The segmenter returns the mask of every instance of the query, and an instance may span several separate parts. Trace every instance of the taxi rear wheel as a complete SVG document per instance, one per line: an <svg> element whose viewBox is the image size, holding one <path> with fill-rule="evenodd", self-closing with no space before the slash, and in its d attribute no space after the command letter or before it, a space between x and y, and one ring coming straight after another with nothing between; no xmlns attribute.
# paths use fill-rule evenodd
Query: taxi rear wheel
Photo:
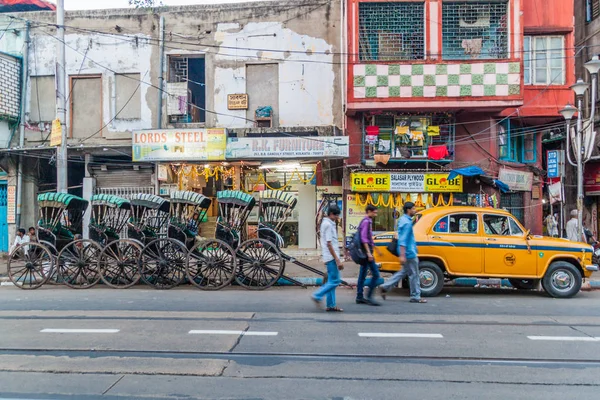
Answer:
<svg viewBox="0 0 600 400"><path fill-rule="evenodd" d="M542 281L542 286L549 295L556 298L569 298L574 296L580 291L582 284L582 276L580 271L573 265L567 262L562 261L558 261L551 264L546 273Z"/></svg>
<svg viewBox="0 0 600 400"><path fill-rule="evenodd" d="M442 291L444 284L444 275L442 270L436 263L429 261L421 261L419 264L419 269L421 292L422 297L433 297L438 295Z"/></svg>

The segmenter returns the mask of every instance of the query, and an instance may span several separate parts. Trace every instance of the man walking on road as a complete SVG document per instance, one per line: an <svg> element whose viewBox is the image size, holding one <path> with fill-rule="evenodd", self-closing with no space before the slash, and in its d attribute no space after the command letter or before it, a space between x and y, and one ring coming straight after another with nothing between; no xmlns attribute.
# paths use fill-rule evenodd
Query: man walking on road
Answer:
<svg viewBox="0 0 600 400"><path fill-rule="evenodd" d="M385 300L387 292L399 282L408 276L410 288L410 303L426 303L427 301L421 298L421 294L419 268L419 263L416 243L414 235L412 218L416 212L415 205L411 202L404 203L404 214L400 219L398 226L398 233L399 255L401 266L401 270L395 274L385 283L381 286L382 296Z"/></svg>
<svg viewBox="0 0 600 400"><path fill-rule="evenodd" d="M343 270L343 263L340 257L337 229L337 222L341 213L339 208L335 205L331 205L328 210L328 216L322 220L320 231L320 241L323 260L326 266L328 276L327 281L323 286L312 295L312 300L320 306L323 297L327 296L326 307L326 311L333 312L343 312L343 309L336 306L336 289L341 282L341 276L340 271Z"/></svg>
<svg viewBox="0 0 600 400"><path fill-rule="evenodd" d="M357 285L357 291L356 304L365 304L375 306L381 305L374 300L373 296L379 280L380 276L378 267L374 260L373 251L377 251L380 256L381 254L380 250L374 246L372 230L372 221L377 215L377 207L369 204L366 208L366 215L359 225L358 230L360 235L361 243L367 256L367 260L360 267L359 275ZM369 270L372 276L369 285L368 293L366 299L364 296L364 288L366 277Z"/></svg>

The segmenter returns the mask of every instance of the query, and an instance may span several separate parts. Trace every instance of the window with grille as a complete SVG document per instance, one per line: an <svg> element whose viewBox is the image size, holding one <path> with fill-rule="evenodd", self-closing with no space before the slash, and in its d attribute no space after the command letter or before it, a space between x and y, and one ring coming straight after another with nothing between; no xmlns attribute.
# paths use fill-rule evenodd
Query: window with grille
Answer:
<svg viewBox="0 0 600 400"><path fill-rule="evenodd" d="M380 61L413 60L424 59L425 54L424 15L424 1L418 2L359 2L359 53L361 61Z"/></svg>
<svg viewBox="0 0 600 400"><path fill-rule="evenodd" d="M524 80L525 84L536 85L563 85L565 81L564 37L560 36L525 36L524 41Z"/></svg>
<svg viewBox="0 0 600 400"><path fill-rule="evenodd" d="M505 120L498 125L498 130L497 137L500 160L504 161L526 163L533 163L537 162L537 133L533 128L519 126L515 121Z"/></svg>
<svg viewBox="0 0 600 400"><path fill-rule="evenodd" d="M508 59L508 1L483 1L479 2L469 1L444 1L442 10L443 58L451 60L472 59Z"/></svg>
<svg viewBox="0 0 600 400"><path fill-rule="evenodd" d="M600 0L586 0L586 22L590 22L600 16Z"/></svg>

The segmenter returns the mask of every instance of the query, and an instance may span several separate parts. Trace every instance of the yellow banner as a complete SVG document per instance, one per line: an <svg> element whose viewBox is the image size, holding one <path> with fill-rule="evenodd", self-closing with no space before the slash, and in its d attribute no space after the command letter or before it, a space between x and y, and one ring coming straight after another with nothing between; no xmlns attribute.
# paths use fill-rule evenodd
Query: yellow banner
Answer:
<svg viewBox="0 0 600 400"><path fill-rule="evenodd" d="M390 173L352 173L351 176L351 190L355 192L390 192Z"/></svg>
<svg viewBox="0 0 600 400"><path fill-rule="evenodd" d="M61 123L59 119L55 119L52 124L52 128L51 132L50 143L51 146L60 146L62 143L62 127Z"/></svg>
<svg viewBox="0 0 600 400"><path fill-rule="evenodd" d="M463 192L463 181L462 176L458 176L452 180L448 180L448 174L425 174L425 192Z"/></svg>

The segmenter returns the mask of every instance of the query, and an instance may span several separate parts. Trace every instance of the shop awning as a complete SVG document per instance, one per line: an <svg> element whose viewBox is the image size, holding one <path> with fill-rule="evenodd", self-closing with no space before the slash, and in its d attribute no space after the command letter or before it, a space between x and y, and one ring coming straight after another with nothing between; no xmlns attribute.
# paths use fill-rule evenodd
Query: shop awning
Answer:
<svg viewBox="0 0 600 400"><path fill-rule="evenodd" d="M469 166L471 167L466 167L452 170L448 176L448 180L452 180L456 178L457 176L461 175L466 177L485 176L485 171L483 171L480 167L474 166Z"/></svg>
<svg viewBox="0 0 600 400"><path fill-rule="evenodd" d="M497 187L502 193L506 193L510 192L509 186L505 183L499 180L486 176L484 171L479 167L475 166L466 167L457 169L451 171L448 177L448 180L451 180L455 178L460 175L467 177L479 177L482 182L487 184L491 186Z"/></svg>

